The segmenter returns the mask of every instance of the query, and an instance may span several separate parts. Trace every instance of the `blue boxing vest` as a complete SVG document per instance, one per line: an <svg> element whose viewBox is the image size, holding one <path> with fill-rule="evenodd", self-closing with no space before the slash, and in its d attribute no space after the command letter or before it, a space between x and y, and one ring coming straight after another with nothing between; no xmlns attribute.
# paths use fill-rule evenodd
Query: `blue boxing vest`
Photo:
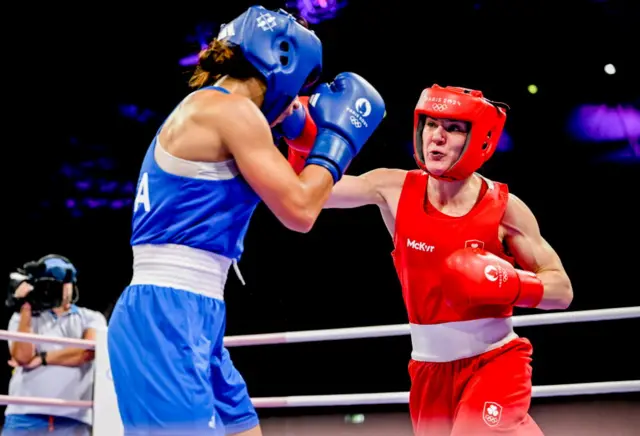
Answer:
<svg viewBox="0 0 640 436"><path fill-rule="evenodd" d="M244 238L252 215L260 199L241 176L233 160L222 162L191 162L173 156L161 147L157 133L144 158L138 181L133 213L133 229L131 240L133 255L133 276L129 285L121 294L110 318L108 339L109 359L125 433L145 434L168 431L172 434L223 434L227 431L243 431L256 426L259 422L243 379L233 365L223 343L226 326L226 307L224 293L228 270L242 255Z"/></svg>
<svg viewBox="0 0 640 436"><path fill-rule="evenodd" d="M239 173L233 161L220 164L231 169L225 174L204 179L181 176L167 173L157 164L154 155L160 129L146 153L139 175L133 209L131 245L135 246L147 244L159 245L164 244L172 244L189 247L217 254L235 261L239 260L244 249L244 239L252 215L260 199ZM208 87L202 89L214 89L227 93L225 89L217 87Z"/></svg>

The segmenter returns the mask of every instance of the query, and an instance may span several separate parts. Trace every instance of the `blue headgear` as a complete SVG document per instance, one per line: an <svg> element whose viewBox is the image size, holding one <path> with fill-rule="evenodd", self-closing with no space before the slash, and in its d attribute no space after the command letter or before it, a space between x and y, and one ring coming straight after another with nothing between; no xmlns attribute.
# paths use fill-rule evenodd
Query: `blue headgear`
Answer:
<svg viewBox="0 0 640 436"><path fill-rule="evenodd" d="M239 47L245 57L263 76L266 82L267 88L261 110L269 123L275 121L291 103L301 90L312 84L319 78L322 68L322 44L314 32L299 24L293 16L281 9L277 11L270 11L261 6L252 6L248 10L228 24L222 26L217 40L224 40Z"/></svg>

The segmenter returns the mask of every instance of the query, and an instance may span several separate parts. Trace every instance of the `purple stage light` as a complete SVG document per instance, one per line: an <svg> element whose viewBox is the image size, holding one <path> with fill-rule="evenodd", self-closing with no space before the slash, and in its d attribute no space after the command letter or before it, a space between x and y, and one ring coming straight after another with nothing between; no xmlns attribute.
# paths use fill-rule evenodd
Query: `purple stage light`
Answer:
<svg viewBox="0 0 640 436"><path fill-rule="evenodd" d="M315 24L328 19L335 18L339 9L343 8L346 4L346 0L291 0L287 2L287 7L293 9L297 10L298 13L309 22Z"/></svg>
<svg viewBox="0 0 640 436"><path fill-rule="evenodd" d="M87 180L82 180L84 181L77 181L75 184L76 188L81 191L85 191L91 188L91 182Z"/></svg>
<svg viewBox="0 0 640 436"><path fill-rule="evenodd" d="M510 135L504 130L503 131L498 142L496 149L497 152L504 152L511 151L513 148L513 141Z"/></svg>
<svg viewBox="0 0 640 436"><path fill-rule="evenodd" d="M120 114L124 117L135 120L139 122L144 123L151 119L155 115L154 112L148 109L143 109L133 104L123 104L119 106Z"/></svg>
<svg viewBox="0 0 640 436"><path fill-rule="evenodd" d="M197 64L198 62L198 54L193 54L195 55L188 56L181 59L180 58L179 64L182 66L192 66Z"/></svg>
<svg viewBox="0 0 640 436"><path fill-rule="evenodd" d="M195 54L184 57L183 58L179 60L179 64L184 67L189 66L193 66L197 64L198 62L199 57L199 53L195 53ZM201 50L203 50L208 47L206 43L201 43Z"/></svg>
<svg viewBox="0 0 640 436"><path fill-rule="evenodd" d="M134 192L135 190L135 186L133 182L125 182L121 187L121 191L124 193L129 194Z"/></svg>
<svg viewBox="0 0 640 436"><path fill-rule="evenodd" d="M107 157L101 157L103 158L99 158L95 161L99 169L110 171L113 170L117 167L117 163L116 162L113 158Z"/></svg>
<svg viewBox="0 0 640 436"><path fill-rule="evenodd" d="M69 178L73 177L77 172L72 165L65 163L61 165L60 170L60 174L61 174L66 177Z"/></svg>
<svg viewBox="0 0 640 436"><path fill-rule="evenodd" d="M133 104L122 104L120 105L119 106L119 110L122 116L124 116L128 118L133 118L137 117L139 110L137 106Z"/></svg>
<svg viewBox="0 0 640 436"><path fill-rule="evenodd" d="M107 201L106 199L102 199L88 198L84 200L84 202L88 207L92 209L104 207L106 205Z"/></svg>
<svg viewBox="0 0 640 436"><path fill-rule="evenodd" d="M636 108L632 106L619 105L615 107L611 107L603 104L601 105L584 105L575 109L570 116L569 121L569 130L574 139L585 141L614 141L627 140L640 137L640 111Z"/></svg>
<svg viewBox="0 0 640 436"><path fill-rule="evenodd" d="M607 153L596 158L596 161L601 162L635 163L640 163L640 146L637 145L633 146Z"/></svg>
<svg viewBox="0 0 640 436"><path fill-rule="evenodd" d="M119 209L125 206L124 201L120 200L115 200L111 202L111 208L114 209Z"/></svg>
<svg viewBox="0 0 640 436"><path fill-rule="evenodd" d="M102 181L100 184L100 189L99 187L100 192L105 193L110 193L115 191L119 184L115 181Z"/></svg>

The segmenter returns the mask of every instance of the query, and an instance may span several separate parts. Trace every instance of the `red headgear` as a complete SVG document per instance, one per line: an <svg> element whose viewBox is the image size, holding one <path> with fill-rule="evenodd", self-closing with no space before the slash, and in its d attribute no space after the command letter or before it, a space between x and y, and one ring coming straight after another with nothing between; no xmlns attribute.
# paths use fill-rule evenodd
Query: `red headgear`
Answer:
<svg viewBox="0 0 640 436"><path fill-rule="evenodd" d="M420 168L427 172L423 151L422 134L425 124L426 117L450 119L470 122L471 128L467 137L467 141L457 161L445 172L441 175L432 177L447 180L459 180L468 177L481 167L493 154L495 150L506 120L506 111L492 102L484 98L481 91L448 86L444 88L434 83L432 87L424 89L416 106L414 114L414 156Z"/></svg>

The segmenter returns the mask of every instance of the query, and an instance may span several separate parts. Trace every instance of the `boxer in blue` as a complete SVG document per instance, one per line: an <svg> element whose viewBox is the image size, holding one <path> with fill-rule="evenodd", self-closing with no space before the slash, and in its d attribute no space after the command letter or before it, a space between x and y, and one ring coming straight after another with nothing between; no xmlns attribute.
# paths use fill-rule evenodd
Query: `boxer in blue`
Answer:
<svg viewBox="0 0 640 436"><path fill-rule="evenodd" d="M254 5L227 25L200 55L199 64L189 84L196 89L179 104L161 126L146 153L139 176L132 220L133 278L116 303L109 325L108 349L120 414L127 435L219 435L226 434L261 435L261 430L243 378L233 364L222 342L225 330L224 288L229 268L240 260L247 226L257 204L262 200L286 228L303 233L311 228L342 173L380 123L385 113L383 97L363 78L353 73L341 73L330 83L316 86L311 94L308 112L298 103L297 96L308 91L322 70L322 44L315 34L283 10L271 11ZM274 131L285 118L287 138L308 134L309 116L316 122L315 140L304 169L297 175L273 143Z"/></svg>

